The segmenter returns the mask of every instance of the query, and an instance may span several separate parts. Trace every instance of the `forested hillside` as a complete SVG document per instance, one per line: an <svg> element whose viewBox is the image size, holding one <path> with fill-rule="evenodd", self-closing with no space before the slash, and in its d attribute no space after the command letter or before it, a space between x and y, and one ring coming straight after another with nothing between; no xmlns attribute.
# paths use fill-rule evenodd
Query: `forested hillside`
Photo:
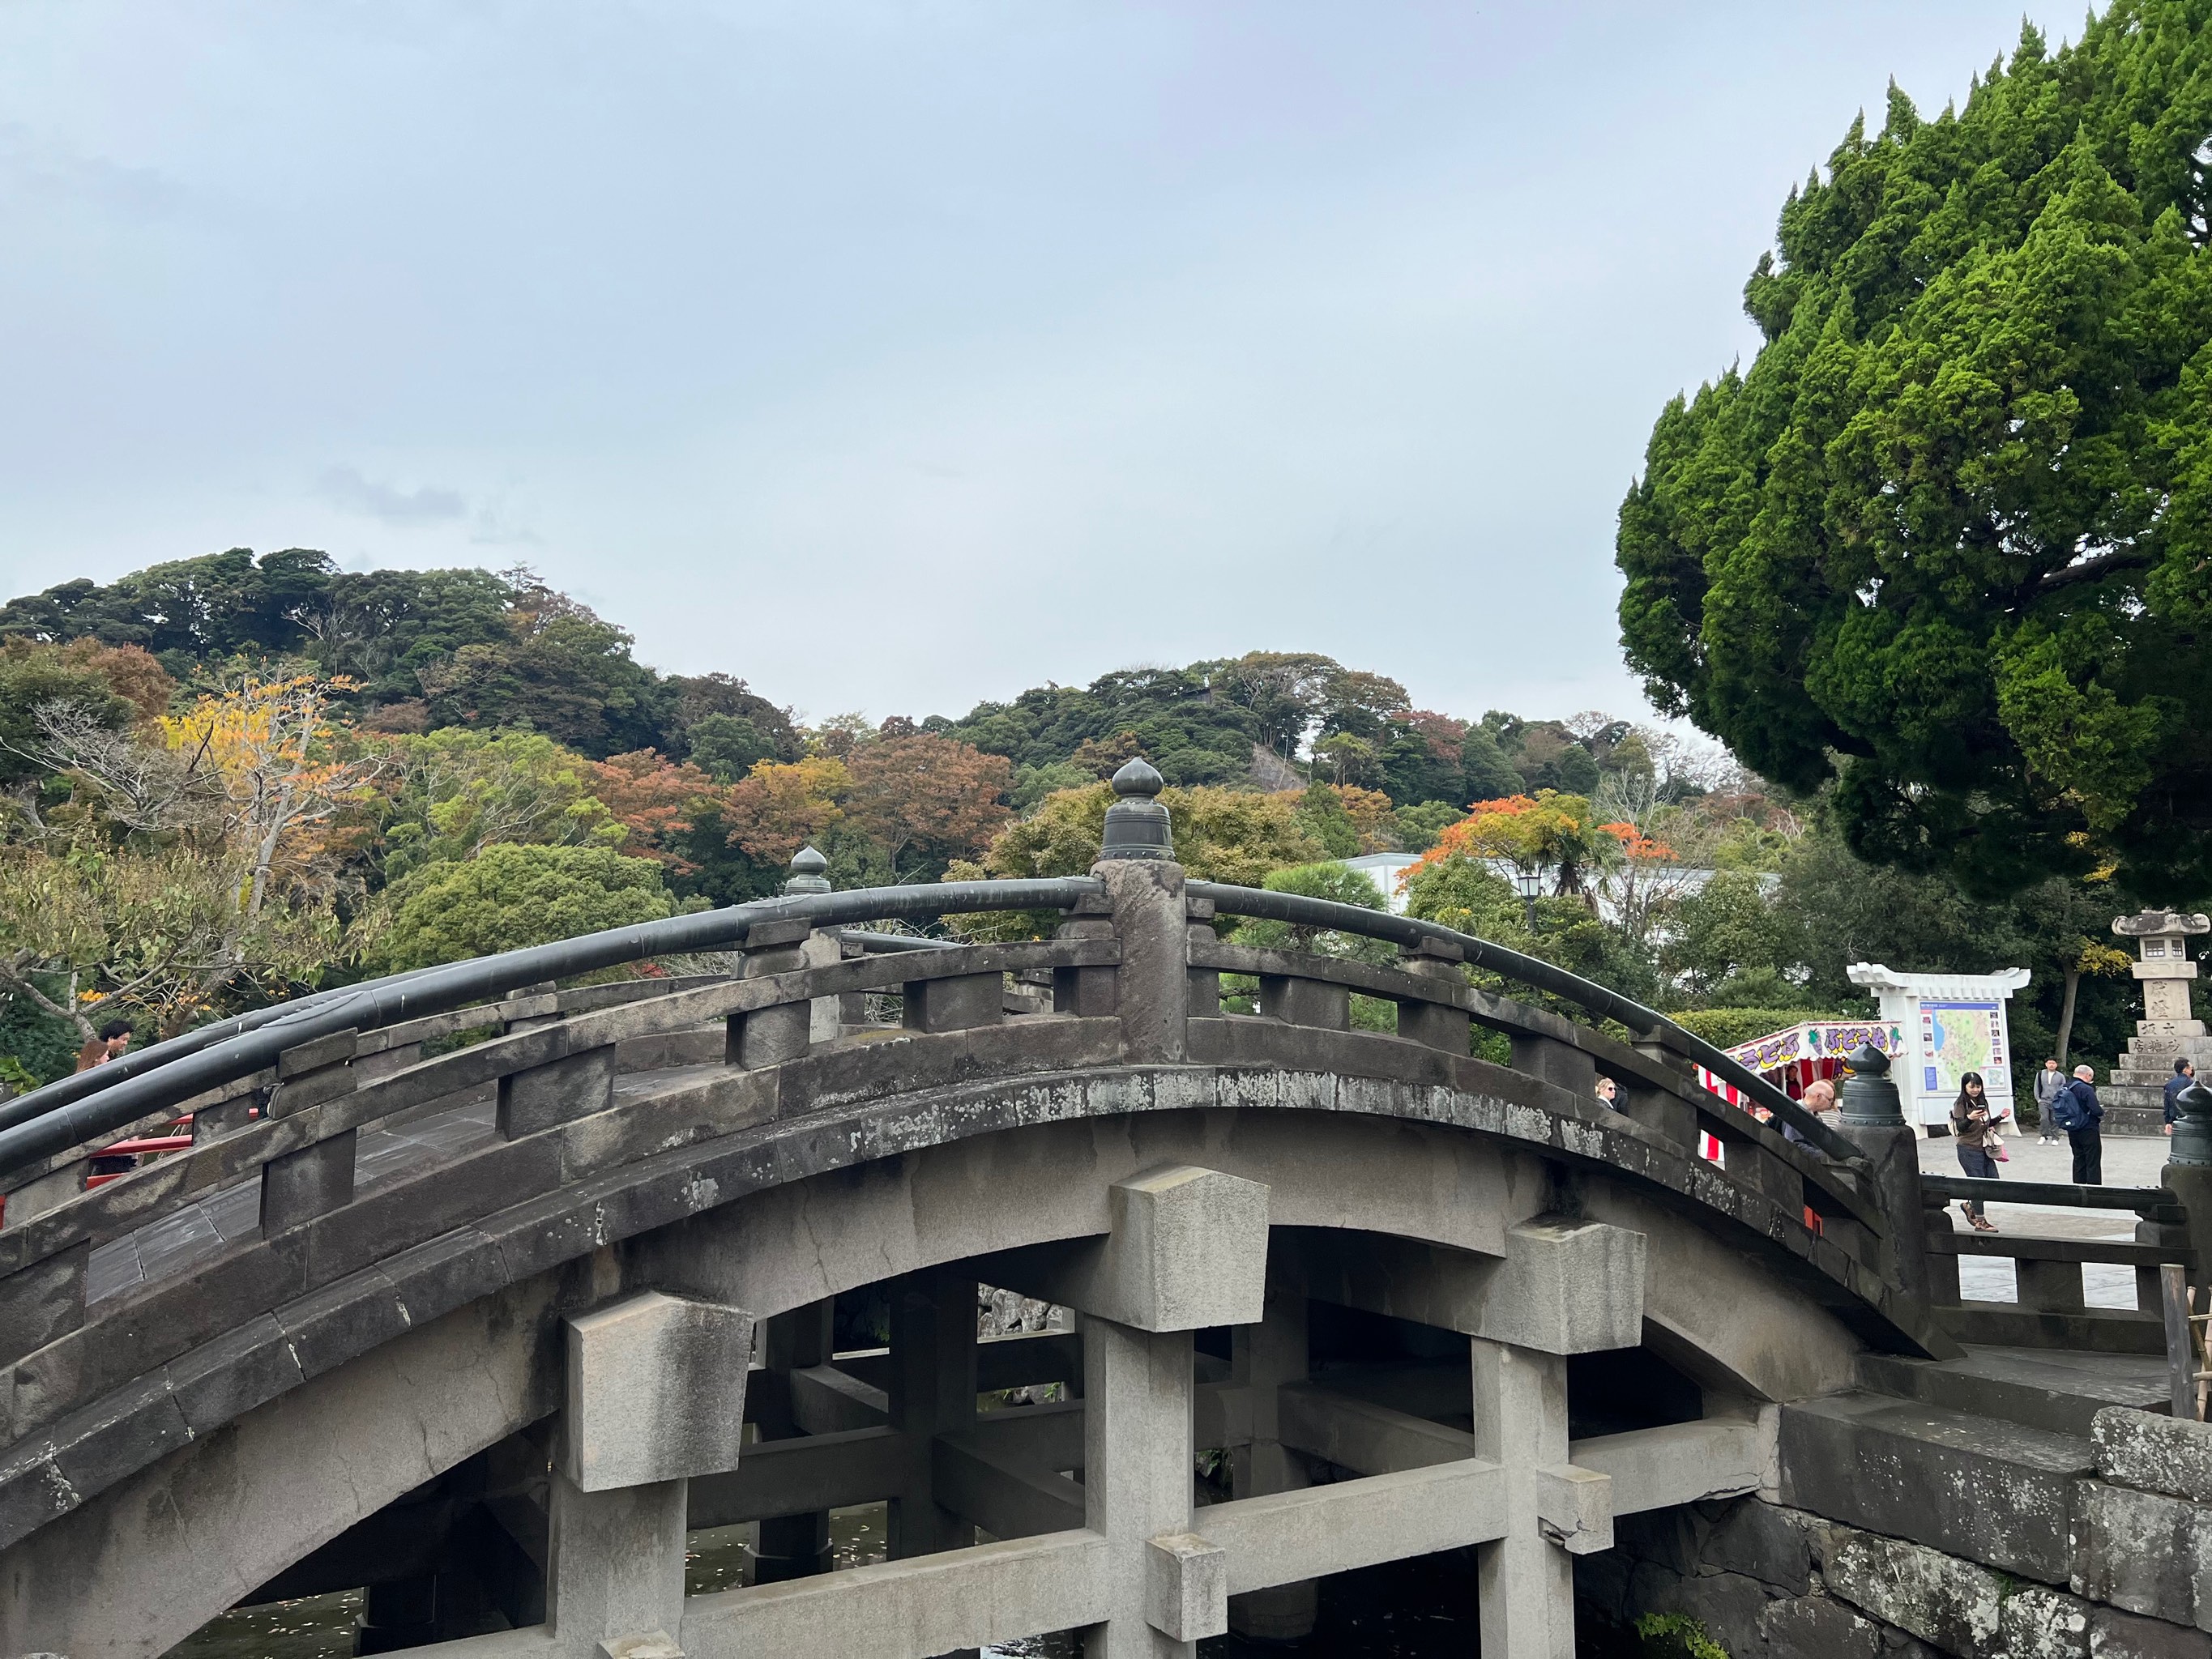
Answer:
<svg viewBox="0 0 2212 1659"><path fill-rule="evenodd" d="M840 885L1082 870L1095 849L1112 771L1142 753L1168 777L1180 856L1196 873L1372 902L1372 889L1329 860L1393 848L1425 854L1409 889L1415 910L1486 933L1667 1006L1786 1010L1853 1006L1844 965L1871 956L1925 969L2023 961L2038 969L2037 1001L2018 1015L2023 1054L2047 1042L2069 979L2081 982L2081 1039L2110 1052L2124 1009L2097 941L2112 901L2081 883L2051 882L2002 903L1973 903L1938 881L1869 870L1841 847L1821 799L1778 797L1719 753L1598 712L1541 720L1492 709L1475 718L1414 708L1399 682L1315 654L1277 652L1109 674L1083 688L1047 685L955 715L835 716L808 726L733 672L668 676L636 659L629 635L522 569L342 572L322 553L231 551L137 571L109 586L73 580L0 607L0 1073L17 1086L64 1072L86 1034L117 1017L149 1036L350 975L400 969L776 891L798 848L818 845ZM1546 872L1533 922L1497 861ZM1722 872L1701 889L1685 868Z"/></svg>

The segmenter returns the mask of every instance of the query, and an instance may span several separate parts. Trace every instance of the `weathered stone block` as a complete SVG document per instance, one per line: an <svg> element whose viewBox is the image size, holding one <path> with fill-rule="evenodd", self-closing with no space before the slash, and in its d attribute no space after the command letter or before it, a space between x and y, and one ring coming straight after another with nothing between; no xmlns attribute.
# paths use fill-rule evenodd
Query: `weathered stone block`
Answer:
<svg viewBox="0 0 2212 1659"><path fill-rule="evenodd" d="M989 1270L992 1282L1138 1330L1163 1333L1255 1322L1261 1318L1267 1241L1267 1187L1195 1165L1174 1165L1143 1173L1114 1184L1109 1192L1110 1233L1103 1239L1012 1254Z"/></svg>
<svg viewBox="0 0 2212 1659"><path fill-rule="evenodd" d="M1771 1601L1761 1612L1758 1631L1762 1647L1753 1650L1771 1659L1884 1659L1886 1647L1881 1628L1835 1600L1800 1595Z"/></svg>
<svg viewBox="0 0 2212 1659"><path fill-rule="evenodd" d="M1543 1534L1573 1555L1591 1554L1613 1547L1613 1483L1608 1475L1569 1464L1540 1468L1535 1473L1537 1513Z"/></svg>
<svg viewBox="0 0 2212 1659"><path fill-rule="evenodd" d="M1773 1601L1767 1590L1755 1581L1730 1572L1678 1578L1648 1565L1639 1568L1632 1582L1631 1607L1637 1613L1651 1611L1683 1613L1698 1620L1725 1652L1734 1656L1761 1654L1759 1632Z"/></svg>
<svg viewBox="0 0 2212 1659"><path fill-rule="evenodd" d="M1593 1098L1597 1073L1594 1058L1571 1043L1540 1035L1516 1033L1511 1038L1511 1058L1514 1069L1539 1078L1586 1099Z"/></svg>
<svg viewBox="0 0 2212 1659"><path fill-rule="evenodd" d="M581 1492L592 1492L708 1474L737 1468L743 1436L744 1386L752 1346L753 1316L740 1309L646 1291L567 1322L567 1416L562 1449L563 1471Z"/></svg>
<svg viewBox="0 0 2212 1659"><path fill-rule="evenodd" d="M2095 1480L2083 1480L2078 1496L2079 1561L2073 1588L2084 1595L2179 1624L2212 1629L2212 1510L2181 1498L2141 1492Z"/></svg>
<svg viewBox="0 0 2212 1659"><path fill-rule="evenodd" d="M2088 1648L2091 1607L2079 1598L2042 1585L2017 1585L2001 1604L1997 1649L2008 1659L2085 1659Z"/></svg>
<svg viewBox="0 0 2212 1659"><path fill-rule="evenodd" d="M1811 1546L1804 1528L1776 1506L1753 1497L1733 1500L1715 1521L1705 1543L1704 1561L1723 1570L1745 1574L1796 1597L1808 1594L1812 1565Z"/></svg>
<svg viewBox="0 0 2212 1659"><path fill-rule="evenodd" d="M998 1023L1003 1017L1003 975L992 973L911 981L904 988L902 1023L905 1029L925 1033L952 1032Z"/></svg>
<svg viewBox="0 0 2212 1659"><path fill-rule="evenodd" d="M1956 1655L1979 1655L1987 1652L1998 1633L2006 1584L1998 1574L1953 1555L1898 1539L1841 1528L1837 1528L1826 1558L1824 1576L1829 1591L1872 1616Z"/></svg>
<svg viewBox="0 0 2212 1659"><path fill-rule="evenodd" d="M1103 860L1092 871L1105 884L1121 956L1115 987L1116 1012L1121 1022L1125 1055L1137 1062L1177 1061L1187 1054L1188 1002L1188 929L1184 910L1183 871L1166 860Z"/></svg>
<svg viewBox="0 0 2212 1659"><path fill-rule="evenodd" d="M84 1240L0 1280L0 1364L10 1364L82 1324L85 1308L86 1276L92 1245Z"/></svg>
<svg viewBox="0 0 2212 1659"><path fill-rule="evenodd" d="M2089 1443L1981 1417L1866 1395L1849 1394L1786 1406L1780 1411L1781 1501L1850 1526L1863 1527L2045 1583L2063 1585L2073 1571L2075 1487L2094 1461Z"/></svg>
<svg viewBox="0 0 2212 1659"><path fill-rule="evenodd" d="M1227 1557L1225 1550L1194 1534L1182 1533L1156 1537L1146 1541L1146 1618L1149 1624L1175 1642L1190 1642L1224 1634L1228 1630Z"/></svg>
<svg viewBox="0 0 2212 1659"><path fill-rule="evenodd" d="M1506 1259L1488 1284L1479 1333L1483 1338L1554 1354L1571 1354L1636 1346L1641 1341L1647 1244L1643 1233L1604 1224L1539 1219L1508 1230Z"/></svg>
<svg viewBox="0 0 2212 1659"><path fill-rule="evenodd" d="M344 1058L315 1070L281 1077L270 1092L266 1110L268 1116L280 1118L352 1092L356 1084L352 1061Z"/></svg>
<svg viewBox="0 0 2212 1659"><path fill-rule="evenodd" d="M603 1639L596 1646L600 1659L687 1659L684 1650L665 1632L656 1629L651 1632Z"/></svg>
<svg viewBox="0 0 2212 1659"><path fill-rule="evenodd" d="M287 1048L279 1054L276 1069L279 1081L307 1075L352 1059L356 1054L358 1035L356 1030L349 1028Z"/></svg>
<svg viewBox="0 0 2212 1659"><path fill-rule="evenodd" d="M2212 1637L2200 1631L2099 1605L2091 1608L2088 1652L2091 1659L2212 1659Z"/></svg>
<svg viewBox="0 0 2212 1659"><path fill-rule="evenodd" d="M1285 975L1261 975L1260 986L1260 1012L1264 1016L1290 1024L1333 1030L1349 1029L1349 989L1344 986Z"/></svg>
<svg viewBox="0 0 2212 1659"><path fill-rule="evenodd" d="M1466 1011L1449 1006L1409 999L1398 1003L1398 1034L1401 1037L1452 1054L1464 1055L1469 1052L1472 1019Z"/></svg>
<svg viewBox="0 0 2212 1659"><path fill-rule="evenodd" d="M339 1134L271 1160L263 1167L260 1200L260 1224L264 1237L274 1237L349 1203L354 1194L357 1130L349 1128Z"/></svg>
<svg viewBox="0 0 2212 1659"><path fill-rule="evenodd" d="M2212 1425L2116 1406L2096 1413L2090 1431L2099 1475L2106 1480L2140 1490L2186 1498L2199 1504L2212 1504Z"/></svg>
<svg viewBox="0 0 2212 1659"><path fill-rule="evenodd" d="M614 1047L607 1044L503 1077L498 1081L497 1121L502 1136L514 1139L603 1110L611 1104L617 1055Z"/></svg>

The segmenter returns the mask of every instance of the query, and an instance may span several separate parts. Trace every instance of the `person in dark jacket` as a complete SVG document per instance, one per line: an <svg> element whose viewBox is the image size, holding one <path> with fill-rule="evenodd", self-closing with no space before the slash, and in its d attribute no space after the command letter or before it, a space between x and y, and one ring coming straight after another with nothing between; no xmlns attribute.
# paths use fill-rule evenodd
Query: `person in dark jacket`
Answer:
<svg viewBox="0 0 2212 1659"><path fill-rule="evenodd" d="M1984 1081L1978 1073L1967 1072L1961 1077L1961 1089L1949 1115L1959 1164L1966 1176L1983 1179L1996 1179L1999 1174L1986 1143L1992 1127L1990 1104L1985 1094ZM1977 1231L1998 1231L1986 1218L1979 1200L1968 1200L1960 1206L1970 1224Z"/></svg>
<svg viewBox="0 0 2212 1659"><path fill-rule="evenodd" d="M2178 1057L2174 1062L2174 1075L2164 1085L2164 1134L2171 1136L2179 1115L2178 1106L2179 1097L2194 1081L2194 1065L2185 1057Z"/></svg>
<svg viewBox="0 0 2212 1659"><path fill-rule="evenodd" d="M2072 1150L2072 1180L2077 1185L2101 1185L2101 1121L2104 1112L2094 1085L2094 1069L2085 1063L2075 1067L2075 1080L2054 1103L2055 1120L2066 1130Z"/></svg>

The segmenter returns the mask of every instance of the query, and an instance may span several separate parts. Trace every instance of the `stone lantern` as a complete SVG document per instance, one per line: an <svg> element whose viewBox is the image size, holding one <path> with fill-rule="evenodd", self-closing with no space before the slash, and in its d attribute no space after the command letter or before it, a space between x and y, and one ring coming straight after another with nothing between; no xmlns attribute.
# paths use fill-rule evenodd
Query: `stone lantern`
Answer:
<svg viewBox="0 0 2212 1659"><path fill-rule="evenodd" d="M2188 1058L2202 1070L2212 1054L2204 1022L2193 1018L2190 987L2198 970L2188 956L2187 938L2212 931L2212 917L2155 909L2118 918L2111 924L2115 935L2136 941L2139 956L2130 970L2143 988L2144 1018L2136 1023L2137 1033L2112 1073L2106 1103L2119 1118L2106 1127L2155 1133L2163 1117L2163 1088L2178 1058Z"/></svg>

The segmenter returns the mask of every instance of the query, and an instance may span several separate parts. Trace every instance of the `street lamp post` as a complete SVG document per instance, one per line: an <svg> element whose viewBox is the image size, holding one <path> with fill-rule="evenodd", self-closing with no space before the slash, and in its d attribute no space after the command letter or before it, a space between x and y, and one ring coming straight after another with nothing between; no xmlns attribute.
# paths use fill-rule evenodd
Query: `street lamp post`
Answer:
<svg viewBox="0 0 2212 1659"><path fill-rule="evenodd" d="M1524 868L1517 869L1516 879L1524 908L1524 918L1527 930L1532 937L1536 931L1535 901L1540 889L1541 880L1540 870Z"/></svg>

